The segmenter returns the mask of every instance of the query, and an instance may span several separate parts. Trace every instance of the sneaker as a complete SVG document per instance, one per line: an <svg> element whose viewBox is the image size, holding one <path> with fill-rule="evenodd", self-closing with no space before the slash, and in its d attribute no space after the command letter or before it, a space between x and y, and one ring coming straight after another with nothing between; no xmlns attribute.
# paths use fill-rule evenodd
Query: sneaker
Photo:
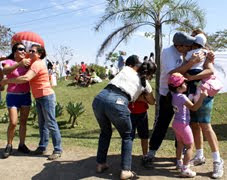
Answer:
<svg viewBox="0 0 227 180"><path fill-rule="evenodd" d="M183 164L182 159L180 162L179 160L176 164L176 170L181 170L183 166Z"/></svg>
<svg viewBox="0 0 227 180"><path fill-rule="evenodd" d="M205 164L205 157L199 158L195 156L190 162L191 167L192 166L196 166L200 165Z"/></svg>
<svg viewBox="0 0 227 180"><path fill-rule="evenodd" d="M224 170L224 162L222 158L221 161L222 162L214 162L213 165L213 170L212 177L216 179L219 178L221 178L223 176Z"/></svg>
<svg viewBox="0 0 227 180"><path fill-rule="evenodd" d="M101 173L107 170L109 167L106 163L102 164L97 164L96 167L96 171L97 173Z"/></svg>
<svg viewBox="0 0 227 180"><path fill-rule="evenodd" d="M47 151L46 150L42 150L39 146L36 150L31 152L31 154L36 155L46 155L47 153Z"/></svg>
<svg viewBox="0 0 227 180"><path fill-rule="evenodd" d="M19 145L18 148L18 152L24 153L25 154L29 154L30 152L29 148L24 144L23 145Z"/></svg>
<svg viewBox="0 0 227 180"><path fill-rule="evenodd" d="M61 157L61 153L57 153L53 152L53 154L48 156L48 160L55 160Z"/></svg>
<svg viewBox="0 0 227 180"><path fill-rule="evenodd" d="M4 159L9 157L12 153L13 147L12 149L12 145L8 144L5 149L3 153L2 158L4 158Z"/></svg>
<svg viewBox="0 0 227 180"><path fill-rule="evenodd" d="M196 176L196 172L193 171L189 168L188 168L184 170L182 168L181 175L183 177L187 177L192 178Z"/></svg>
<svg viewBox="0 0 227 180"><path fill-rule="evenodd" d="M122 180L131 179L135 177L136 177L136 173L132 171L128 170L122 170L120 175L120 179Z"/></svg>

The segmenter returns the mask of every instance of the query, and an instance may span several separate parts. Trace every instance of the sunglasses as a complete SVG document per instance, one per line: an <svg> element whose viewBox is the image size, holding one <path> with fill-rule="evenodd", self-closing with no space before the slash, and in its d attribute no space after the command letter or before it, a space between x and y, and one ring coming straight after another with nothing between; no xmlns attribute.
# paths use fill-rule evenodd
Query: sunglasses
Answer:
<svg viewBox="0 0 227 180"><path fill-rule="evenodd" d="M29 50L30 53L36 53L36 51L34 50Z"/></svg>
<svg viewBox="0 0 227 180"><path fill-rule="evenodd" d="M17 48L17 51L23 52L22 51L26 52L26 49L24 48Z"/></svg>

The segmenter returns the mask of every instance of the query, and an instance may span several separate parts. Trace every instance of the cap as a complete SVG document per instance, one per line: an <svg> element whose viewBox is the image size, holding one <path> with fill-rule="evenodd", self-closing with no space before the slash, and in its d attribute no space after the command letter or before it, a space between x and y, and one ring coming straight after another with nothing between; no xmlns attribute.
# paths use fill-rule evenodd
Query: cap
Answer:
<svg viewBox="0 0 227 180"><path fill-rule="evenodd" d="M202 46L202 47L206 47L205 46L207 42L207 39L205 35L203 34L199 34L195 36L195 43L196 43Z"/></svg>
<svg viewBox="0 0 227 180"><path fill-rule="evenodd" d="M175 87L179 87L186 79L182 74L178 73L174 73L170 75L168 79L168 84L171 86Z"/></svg>
<svg viewBox="0 0 227 180"><path fill-rule="evenodd" d="M173 38L173 43L176 45L184 45L188 46L192 45L195 41L195 37L193 37L189 35L188 35L185 33L181 32L177 32L177 34L176 32Z"/></svg>
<svg viewBox="0 0 227 180"><path fill-rule="evenodd" d="M133 55L129 56L126 60L125 65L128 66L132 66L132 67L136 66L140 66L142 64L139 60L139 57L136 55Z"/></svg>

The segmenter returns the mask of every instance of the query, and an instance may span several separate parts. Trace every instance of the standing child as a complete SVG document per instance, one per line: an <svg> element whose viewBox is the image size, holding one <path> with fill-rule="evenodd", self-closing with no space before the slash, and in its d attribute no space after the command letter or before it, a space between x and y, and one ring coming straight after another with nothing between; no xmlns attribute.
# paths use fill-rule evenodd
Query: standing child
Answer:
<svg viewBox="0 0 227 180"><path fill-rule="evenodd" d="M149 133L148 116L147 109L149 108L148 104L153 105L155 104L155 99L153 95L153 94L152 90L151 93L142 93L136 101L134 102L129 103L129 106L128 106L131 112L130 116L132 125L132 137L134 140L136 130L137 128L138 135L141 140L141 144L143 156L142 159L142 164L145 165L146 163L147 156L146 156L148 152L148 145ZM156 69L156 64L152 62L153 66L152 72L155 73ZM151 80L152 79L152 75L148 75L150 76L147 76L147 80Z"/></svg>
<svg viewBox="0 0 227 180"><path fill-rule="evenodd" d="M174 119L172 126L174 130L177 141L177 169L181 169L181 175L184 177L194 177L196 176L196 172L192 171L189 167L189 163L192 156L193 145L194 143L192 131L189 124L190 122L190 114L189 110L194 111L198 110L199 108L202 104L203 100L207 95L207 93L202 91L201 92L199 100L194 104L190 101L188 97L184 94L182 93L186 92L187 88L185 81L185 79L182 74L178 73L172 73L174 74L170 75L168 81L169 89L172 93L172 103L174 110L175 114ZM186 148L186 152L182 163L182 154L183 148Z"/></svg>

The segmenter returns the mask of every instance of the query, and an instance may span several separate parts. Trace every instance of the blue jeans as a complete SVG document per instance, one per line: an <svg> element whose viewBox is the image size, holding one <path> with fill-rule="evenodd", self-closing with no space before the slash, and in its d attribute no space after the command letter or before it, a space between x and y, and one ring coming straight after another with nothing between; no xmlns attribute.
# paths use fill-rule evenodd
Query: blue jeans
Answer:
<svg viewBox="0 0 227 180"><path fill-rule="evenodd" d="M120 135L122 139L121 156L121 168L124 170L131 170L131 163L132 159L131 155L132 151L132 135L131 137L132 126L130 118L130 112L128 108L128 98L123 95L119 92L115 92L114 90L104 89L96 96L92 104L94 113L99 124L101 130L99 138L97 157L97 163L101 164L106 163L107 155L108 150L112 134L112 130L111 123L115 126Z"/></svg>
<svg viewBox="0 0 227 180"><path fill-rule="evenodd" d="M36 106L38 114L38 118L40 137L39 148L44 151L46 148L48 144L49 138L49 132L51 133L53 145L54 147L54 153L60 153L62 152L61 141L61 136L59 128L55 118L55 111L56 101L55 94L50 94L52 95L45 96L38 98L36 98Z"/></svg>

